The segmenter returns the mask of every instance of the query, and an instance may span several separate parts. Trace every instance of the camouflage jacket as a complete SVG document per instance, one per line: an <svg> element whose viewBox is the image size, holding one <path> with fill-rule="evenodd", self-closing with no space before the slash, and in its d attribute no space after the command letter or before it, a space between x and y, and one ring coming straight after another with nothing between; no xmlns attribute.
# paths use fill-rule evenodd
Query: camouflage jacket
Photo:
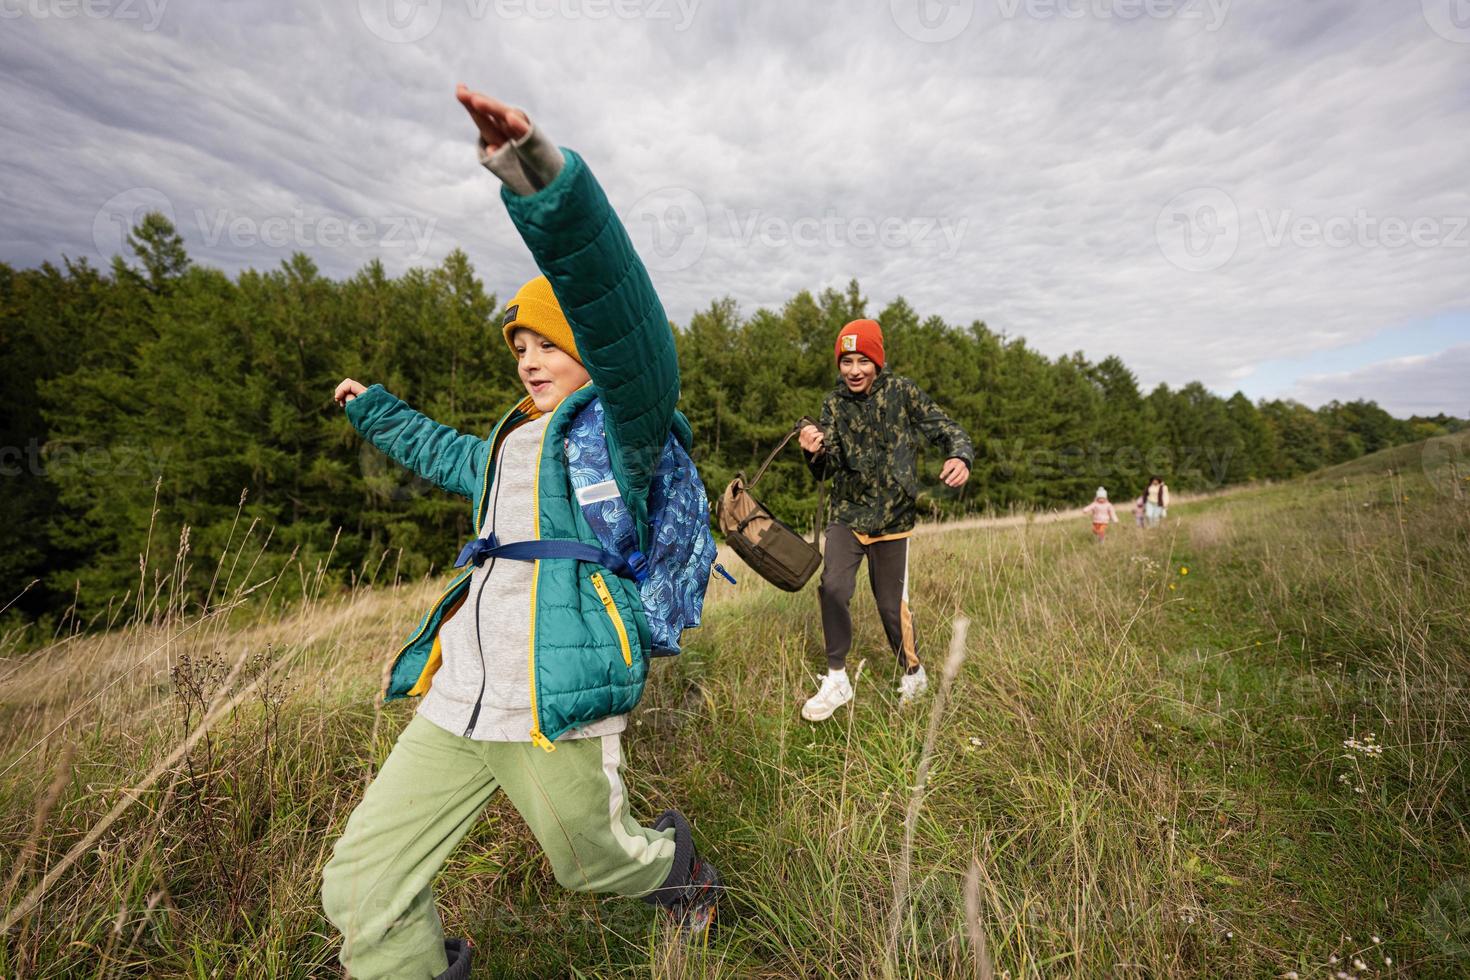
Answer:
<svg viewBox="0 0 1470 980"><path fill-rule="evenodd" d="M806 459L817 479L832 478L831 519L863 534L878 536L911 530L915 523L918 490L917 457L921 438L941 450L947 458L958 458L973 466L974 451L966 432L911 380L880 371L868 392L855 396L842 383L824 399L819 425L824 435L824 452Z"/></svg>

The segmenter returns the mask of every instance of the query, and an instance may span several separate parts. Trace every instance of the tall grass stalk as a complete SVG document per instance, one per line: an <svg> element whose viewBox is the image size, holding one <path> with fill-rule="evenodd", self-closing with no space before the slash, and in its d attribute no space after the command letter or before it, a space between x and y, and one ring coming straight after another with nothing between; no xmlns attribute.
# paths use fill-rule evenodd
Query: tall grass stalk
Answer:
<svg viewBox="0 0 1470 980"><path fill-rule="evenodd" d="M970 620L962 615L955 618L948 655L943 666L938 690L933 696L928 725L905 818L902 848L893 886L893 904L889 919L887 963L890 975L898 975L898 952L899 936L908 912L912 871L912 858L915 832L927 785L935 747L952 685L965 659Z"/></svg>

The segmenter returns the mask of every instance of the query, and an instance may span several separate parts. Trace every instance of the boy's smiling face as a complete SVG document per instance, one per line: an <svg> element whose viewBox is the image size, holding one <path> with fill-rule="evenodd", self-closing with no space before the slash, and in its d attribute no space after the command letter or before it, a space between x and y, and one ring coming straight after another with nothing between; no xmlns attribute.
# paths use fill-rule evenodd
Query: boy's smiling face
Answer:
<svg viewBox="0 0 1470 980"><path fill-rule="evenodd" d="M848 353L843 355L839 361L839 372L849 391L855 394L864 394L870 389L878 373L878 366L865 355L854 353Z"/></svg>
<svg viewBox="0 0 1470 980"><path fill-rule="evenodd" d="M521 328L512 334L511 343L517 359L518 374L537 409L544 414L551 412L568 396L590 380L590 376L581 363L540 334L528 328Z"/></svg>

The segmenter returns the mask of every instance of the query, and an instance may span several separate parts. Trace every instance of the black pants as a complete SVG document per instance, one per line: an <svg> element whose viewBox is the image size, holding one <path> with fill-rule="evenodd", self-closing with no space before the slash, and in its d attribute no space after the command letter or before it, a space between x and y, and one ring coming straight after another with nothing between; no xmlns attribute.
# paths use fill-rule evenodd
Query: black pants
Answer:
<svg viewBox="0 0 1470 980"><path fill-rule="evenodd" d="M819 589L820 605L829 669L844 669L852 641L852 623L849 605L854 592L858 567L866 556L868 563L868 577L889 644L900 666L908 673L916 672L920 665L907 593L909 540L903 539L862 544L847 525L832 523L827 529L823 569Z"/></svg>

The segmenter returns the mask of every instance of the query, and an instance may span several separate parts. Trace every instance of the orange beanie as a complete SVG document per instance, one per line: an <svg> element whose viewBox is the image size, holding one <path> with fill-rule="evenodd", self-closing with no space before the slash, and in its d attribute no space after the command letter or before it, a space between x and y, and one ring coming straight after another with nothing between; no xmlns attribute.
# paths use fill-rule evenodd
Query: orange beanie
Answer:
<svg viewBox="0 0 1470 980"><path fill-rule="evenodd" d="M884 366L885 356L881 327L877 321L869 319L857 319L846 324L839 333L835 346L836 358L840 361L844 354L858 353L873 361L880 369Z"/></svg>

